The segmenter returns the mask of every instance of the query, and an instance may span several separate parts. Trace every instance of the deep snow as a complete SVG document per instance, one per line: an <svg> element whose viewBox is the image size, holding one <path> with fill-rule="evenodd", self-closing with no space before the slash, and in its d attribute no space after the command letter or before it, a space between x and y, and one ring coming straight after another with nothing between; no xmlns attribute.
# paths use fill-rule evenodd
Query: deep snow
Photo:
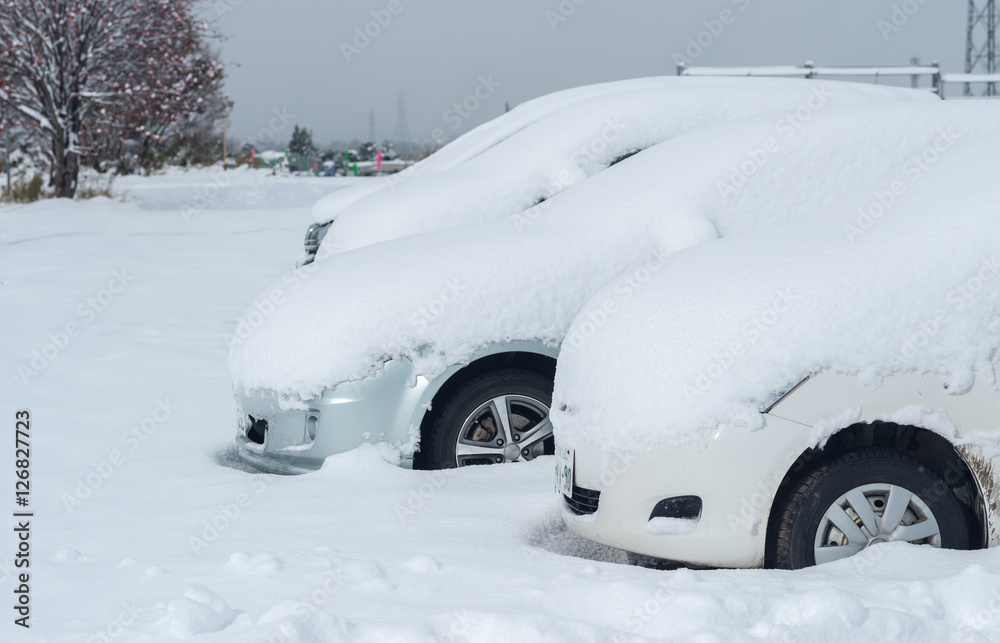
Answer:
<svg viewBox="0 0 1000 643"><path fill-rule="evenodd" d="M182 215L187 195L170 205L175 179L134 180L162 209L143 210L102 199L83 203L50 202L0 210L0 362L8 380L0 392L0 413L11 432L16 407L33 410L33 626L29 633L15 627L9 606L0 636L4 641L63 642L111 641L302 642L355 641L845 641L984 641L1000 639L1000 551L956 552L892 545L872 549L871 555L801 572L655 570L620 565L621 553L580 541L563 529L554 493L551 457L520 466L473 468L450 472L413 472L388 465L374 447L334 457L316 474L287 478L251 473L233 462L234 411L223 339L260 285L291 269L310 208L281 209L287 186L276 182L272 209L209 209L187 223ZM83 324L81 333L38 376L21 383L16 371L71 320ZM130 285L88 323L76 309L105 290L113 272L125 270ZM9 518L0 546L0 591L12 597L11 559L16 545ZM11 460L4 455L0 486L13 491ZM96 473L116 450L124 460L106 477ZM160 403L172 408L163 423L150 419ZM145 421L146 440L128 436ZM194 186L212 177L189 174Z"/></svg>

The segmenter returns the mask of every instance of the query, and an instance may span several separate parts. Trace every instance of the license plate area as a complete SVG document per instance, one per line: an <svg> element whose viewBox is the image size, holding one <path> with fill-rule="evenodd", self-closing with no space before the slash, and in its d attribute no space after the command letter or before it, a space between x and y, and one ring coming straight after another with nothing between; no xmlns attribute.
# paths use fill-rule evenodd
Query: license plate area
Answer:
<svg viewBox="0 0 1000 643"><path fill-rule="evenodd" d="M575 453L572 449L556 449L556 491L571 499L573 494L574 468Z"/></svg>

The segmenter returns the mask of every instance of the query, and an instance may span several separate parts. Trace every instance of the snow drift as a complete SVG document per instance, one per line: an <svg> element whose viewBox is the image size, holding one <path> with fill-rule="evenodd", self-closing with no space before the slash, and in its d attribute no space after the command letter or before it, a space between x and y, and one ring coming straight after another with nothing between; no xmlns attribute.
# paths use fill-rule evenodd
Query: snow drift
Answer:
<svg viewBox="0 0 1000 643"><path fill-rule="evenodd" d="M607 287L587 304L575 321L564 344L557 373L553 421L562 445L598 440L607 449L638 448L657 441L685 439L703 429L713 429L720 423L757 428L764 422L757 406L773 393L821 369L860 376L871 387L895 372L942 373L948 390L958 395L970 389L977 374L995 385L994 369L1000 338L1000 184L995 180L999 134L981 135L944 125L932 138L907 151L897 168L874 188L852 189L838 204L809 211L796 220L714 242L676 254L631 297L610 314L603 303L615 294ZM996 104L967 113L968 126L1000 113ZM857 159L858 178L869 169L866 159Z"/></svg>
<svg viewBox="0 0 1000 643"><path fill-rule="evenodd" d="M235 385L245 390L272 389L306 401L332 385L370 375L385 359L404 356L414 361L421 374L433 376L451 364L464 363L487 343L529 338L558 345L583 305L605 284L611 285L589 308L615 307L644 292L653 273L663 272L663 257L687 247L816 211L852 193L862 202L900 177L911 157L934 144L943 130L966 140L1000 129L1000 112L992 105L954 102L831 108L815 113L806 125L783 134L783 116L748 120L693 132L653 147L545 203L513 217L404 238L331 256L320 265L301 270L261 294L244 316L232 337L230 367Z"/></svg>

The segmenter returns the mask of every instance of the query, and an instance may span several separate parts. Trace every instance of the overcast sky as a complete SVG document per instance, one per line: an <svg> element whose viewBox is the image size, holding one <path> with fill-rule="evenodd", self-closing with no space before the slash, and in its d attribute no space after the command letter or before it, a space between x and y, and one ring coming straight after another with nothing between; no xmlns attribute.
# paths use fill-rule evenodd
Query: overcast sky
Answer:
<svg viewBox="0 0 1000 643"><path fill-rule="evenodd" d="M938 59L944 71L963 71L967 3L950 0L586 0L215 0L206 14L227 38L221 50L228 67L227 92L235 102L229 135L246 140L270 122L274 109L287 110L297 124L311 128L320 147L334 140L368 139L370 109L374 109L376 138L392 138L396 130L398 93L405 95L407 125L413 141L427 140L435 129L444 129L451 138L525 100L563 88L605 81L675 73L675 55L691 56L696 64L717 65L801 64L808 59L823 65L904 65L915 55L926 63ZM475 112L457 117L451 107L471 95L484 79L490 86ZM702 50L688 47L701 36Z"/></svg>

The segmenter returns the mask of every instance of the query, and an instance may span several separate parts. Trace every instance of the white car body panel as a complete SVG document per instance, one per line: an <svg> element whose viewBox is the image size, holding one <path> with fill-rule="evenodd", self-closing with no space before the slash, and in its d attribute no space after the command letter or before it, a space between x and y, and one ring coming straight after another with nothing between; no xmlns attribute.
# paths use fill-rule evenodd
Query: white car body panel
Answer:
<svg viewBox="0 0 1000 643"><path fill-rule="evenodd" d="M578 516L564 506L563 517L570 530L595 541L653 557L699 565L725 567L761 567L764 563L768 520L778 487L797 459L822 438L850 425L884 421L927 429L949 439L977 479L987 522L987 545L1000 545L999 522L1000 481L994 473L1000 466L1000 450L986 447L980 433L975 445L965 443L974 433L989 432L1000 439L1000 391L979 376L970 391L951 396L937 375L912 373L890 376L876 390L866 387L858 377L823 372L799 386L765 415L765 427L753 432L738 427L722 426L703 434L704 444L663 445L643 453L605 454L600 445L590 444L574 451L574 484L601 492L599 507L595 514ZM691 533L655 535L645 529L652 509L660 499L689 494L703 498L703 514Z"/></svg>

